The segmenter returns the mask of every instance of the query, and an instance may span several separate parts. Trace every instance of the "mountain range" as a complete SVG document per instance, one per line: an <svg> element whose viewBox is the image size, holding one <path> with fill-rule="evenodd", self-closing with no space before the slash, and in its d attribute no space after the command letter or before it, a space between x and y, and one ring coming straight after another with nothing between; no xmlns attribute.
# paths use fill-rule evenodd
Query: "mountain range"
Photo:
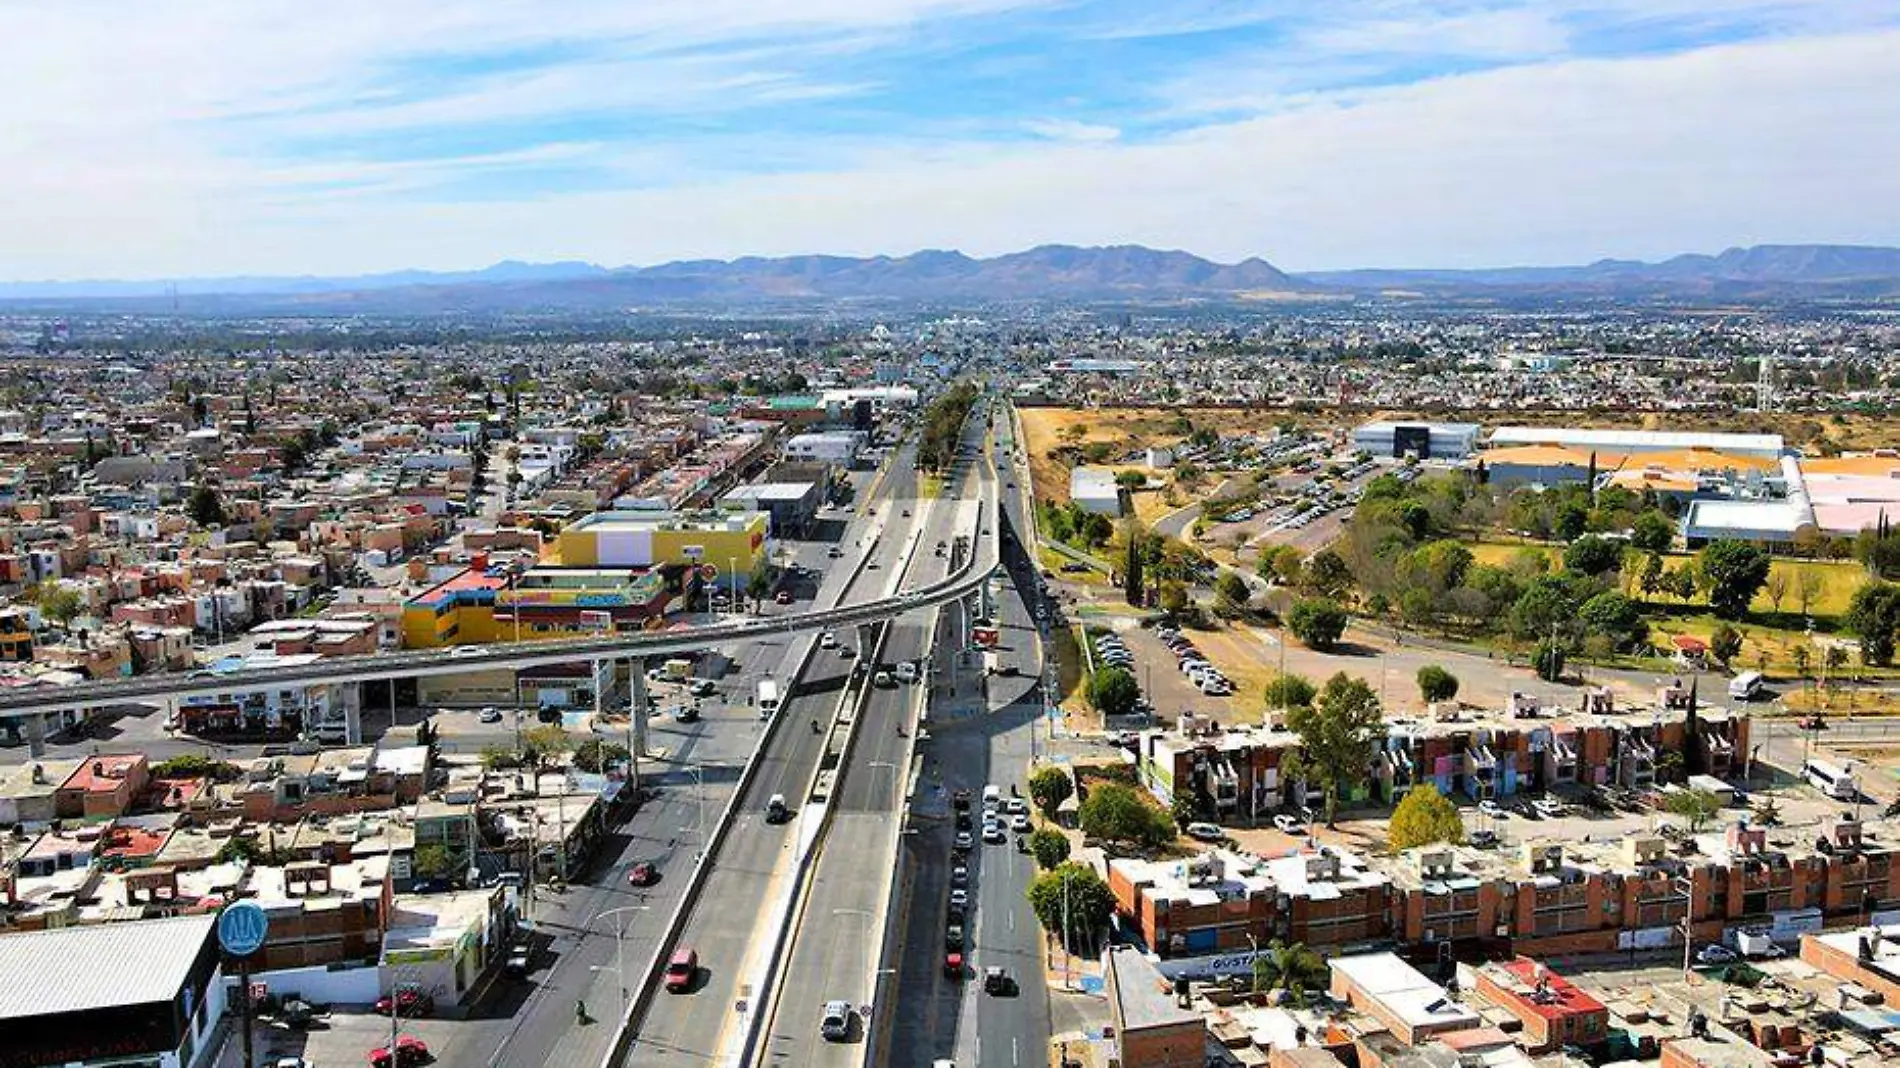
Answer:
<svg viewBox="0 0 1900 1068"><path fill-rule="evenodd" d="M1430 299L1483 301L1650 300L1704 302L1824 299L1900 300L1900 249L1842 245L1768 245L1730 249L1717 255L1684 254L1656 263L1608 259L1582 266L1493 268L1468 270L1372 269L1287 274L1259 257L1224 265L1188 253L1128 245L1097 247L1046 245L1015 253L979 259L955 251L927 250L900 257L803 256L680 261L645 267L608 268L584 262L529 263L506 261L481 270L458 272L405 271L346 277L234 277L150 281L0 282L0 302L155 309L170 305L196 312L264 311L317 314L495 311L614 310L649 306L881 300L920 301L1277 300Z"/></svg>

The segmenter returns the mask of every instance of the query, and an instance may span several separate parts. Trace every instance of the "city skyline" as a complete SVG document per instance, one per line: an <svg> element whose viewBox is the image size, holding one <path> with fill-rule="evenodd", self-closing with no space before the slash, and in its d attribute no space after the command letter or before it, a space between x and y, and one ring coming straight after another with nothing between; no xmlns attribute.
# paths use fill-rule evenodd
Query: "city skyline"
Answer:
<svg viewBox="0 0 1900 1068"><path fill-rule="evenodd" d="M1892 93L1900 17L1871 3L1371 3L1308 12L1276 2L1172 4L1165 13L1111 0L1058 4L1020 0L829 0L784 14L741 4L572 5L552 16L535 5L369 5L324 14L183 3L158 11L9 7L21 27L0 50L31 91L1 104L0 145L16 163L0 180L4 280L466 269L507 259L635 264L742 255L895 254L940 246L983 257L1048 242L1178 247L1223 263L1261 255L1286 270L1584 263L1603 257L1650 259L1759 243L1900 244L1900 225L1888 213L1900 151L1900 94Z"/></svg>

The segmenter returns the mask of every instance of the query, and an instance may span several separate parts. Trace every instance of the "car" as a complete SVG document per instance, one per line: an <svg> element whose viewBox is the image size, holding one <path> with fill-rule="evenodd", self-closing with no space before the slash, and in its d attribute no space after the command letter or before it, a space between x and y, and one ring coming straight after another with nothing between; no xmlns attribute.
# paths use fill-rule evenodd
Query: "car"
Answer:
<svg viewBox="0 0 1900 1068"><path fill-rule="evenodd" d="M1494 801L1490 799L1484 799L1479 802L1478 807L1479 811L1485 815L1494 819L1501 819L1506 817L1506 811Z"/></svg>
<svg viewBox="0 0 1900 1068"><path fill-rule="evenodd" d="M1186 833L1191 837L1201 841L1213 842L1219 841L1225 837L1224 833L1218 825L1204 822L1194 822L1187 825Z"/></svg>
<svg viewBox="0 0 1900 1068"><path fill-rule="evenodd" d="M1305 833L1305 827L1299 818L1287 813L1273 815L1272 820L1274 827L1286 835L1299 835Z"/></svg>
<svg viewBox="0 0 1900 1068"><path fill-rule="evenodd" d="M696 979L698 971L698 960L696 950L689 947L682 947L676 951L669 960L664 976L664 986L667 991L674 993L683 993L689 991Z"/></svg>
<svg viewBox="0 0 1900 1068"><path fill-rule="evenodd" d="M969 830L958 830L953 841L953 849L957 851L967 851L973 848L974 838ZM968 821L967 815L962 815L960 819Z"/></svg>
<svg viewBox="0 0 1900 1068"><path fill-rule="evenodd" d="M1009 994L1014 988L1013 980L1002 967L992 966L985 968L983 988L985 992L995 996L1001 996Z"/></svg>
<svg viewBox="0 0 1900 1068"><path fill-rule="evenodd" d="M819 647L823 649L831 649L837 647L838 641L834 633L828 630L821 632L819 640Z"/></svg>
<svg viewBox="0 0 1900 1068"><path fill-rule="evenodd" d="M1532 807L1541 815L1546 817L1555 818L1562 816L1566 810L1563 803L1553 798L1541 798L1532 802Z"/></svg>
<svg viewBox="0 0 1900 1068"><path fill-rule="evenodd" d="M1466 844L1476 848L1489 848L1498 844L1499 838L1495 831L1487 829L1479 829L1470 832L1466 837Z"/></svg>
<svg viewBox="0 0 1900 1068"><path fill-rule="evenodd" d="M1028 833L1031 829L1030 817L1026 814L1019 813L1012 816L1010 822L1010 829L1017 833Z"/></svg>
<svg viewBox="0 0 1900 1068"><path fill-rule="evenodd" d="M413 1066L427 1064L433 1057L426 1043L412 1036L404 1035L397 1038L393 1053L388 1045L372 1049L367 1057L371 1068L409 1068Z"/></svg>
<svg viewBox="0 0 1900 1068"><path fill-rule="evenodd" d="M971 808L974 794L969 788L956 788L952 794L952 803L954 808L959 811L966 812Z"/></svg>
<svg viewBox="0 0 1900 1068"><path fill-rule="evenodd" d="M1026 814L1029 810L1026 801L1018 796L1011 796L1003 802L1003 807L1006 812L1012 815Z"/></svg>
<svg viewBox="0 0 1900 1068"><path fill-rule="evenodd" d="M954 910L967 909L969 901L969 890L965 887L957 887L950 890L948 899L950 907Z"/></svg>
<svg viewBox="0 0 1900 1068"><path fill-rule="evenodd" d="M700 711L696 705L682 704L674 708L673 717L678 723L690 723L698 721L700 717Z"/></svg>
<svg viewBox="0 0 1900 1068"><path fill-rule="evenodd" d="M821 1036L828 1041L845 1041L850 1037L853 1014L850 1003L843 1000L832 1000L825 1003L821 1020Z"/></svg>
<svg viewBox="0 0 1900 1068"><path fill-rule="evenodd" d="M1724 946L1712 944L1704 947L1695 954L1697 962L1706 965L1711 965L1731 963L1740 959L1738 954Z"/></svg>
<svg viewBox="0 0 1900 1068"><path fill-rule="evenodd" d="M840 547L833 545L827 551L828 558L836 559L841 558L843 554Z"/></svg>
<svg viewBox="0 0 1900 1068"><path fill-rule="evenodd" d="M659 880L659 874L656 865L650 862L635 863L629 870L628 877L629 884L636 887L644 887L653 885Z"/></svg>
<svg viewBox="0 0 1900 1068"><path fill-rule="evenodd" d="M874 677L874 685L879 688L893 688L896 684L896 680L890 671L886 670L878 670Z"/></svg>
<svg viewBox="0 0 1900 1068"><path fill-rule="evenodd" d="M952 887L967 887L971 878L967 865L959 863L953 866L950 872L949 882Z"/></svg>
<svg viewBox="0 0 1900 1068"><path fill-rule="evenodd" d="M1001 822L990 822L985 825L982 836L984 841L989 844L1003 844L1007 839L1007 834Z"/></svg>
<svg viewBox="0 0 1900 1068"><path fill-rule="evenodd" d="M713 696L717 693L717 686L711 679L694 679L687 688L690 695L701 698Z"/></svg>
<svg viewBox="0 0 1900 1068"><path fill-rule="evenodd" d="M485 724L500 723L503 717L501 711L497 708L489 707L483 709L478 716L478 721Z"/></svg>
<svg viewBox="0 0 1900 1068"><path fill-rule="evenodd" d="M945 945L946 951L962 951L966 945L966 934L962 925L954 924L946 927L945 938Z"/></svg>
<svg viewBox="0 0 1900 1068"><path fill-rule="evenodd" d="M292 1056L278 1058L271 1062L271 1068L311 1068L310 1064L301 1057Z"/></svg>
<svg viewBox="0 0 1900 1068"><path fill-rule="evenodd" d="M793 603L793 598L791 592L787 590L779 590L774 597L774 602L779 605L789 605Z"/></svg>
<svg viewBox="0 0 1900 1068"><path fill-rule="evenodd" d="M375 1003L374 1010L377 1014L388 1016L394 1012L401 1017L410 1018L432 1015L434 1005L433 996L414 988L403 988L393 995L385 995Z"/></svg>
<svg viewBox="0 0 1900 1068"><path fill-rule="evenodd" d="M532 948L526 943L518 943L509 949L503 968L503 974L509 978L519 979L526 978L531 969Z"/></svg>

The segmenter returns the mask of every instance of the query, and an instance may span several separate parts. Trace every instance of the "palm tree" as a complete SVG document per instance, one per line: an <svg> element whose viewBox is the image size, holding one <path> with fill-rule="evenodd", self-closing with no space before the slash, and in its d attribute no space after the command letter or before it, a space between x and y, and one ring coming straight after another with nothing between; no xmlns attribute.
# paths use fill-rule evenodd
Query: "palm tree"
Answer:
<svg viewBox="0 0 1900 1068"><path fill-rule="evenodd" d="M1304 1007L1311 992L1324 989L1329 983L1330 969L1323 958L1302 943L1287 944L1276 938L1268 945L1266 954L1256 959L1254 973L1256 991L1278 987L1286 991L1287 998L1295 1007Z"/></svg>

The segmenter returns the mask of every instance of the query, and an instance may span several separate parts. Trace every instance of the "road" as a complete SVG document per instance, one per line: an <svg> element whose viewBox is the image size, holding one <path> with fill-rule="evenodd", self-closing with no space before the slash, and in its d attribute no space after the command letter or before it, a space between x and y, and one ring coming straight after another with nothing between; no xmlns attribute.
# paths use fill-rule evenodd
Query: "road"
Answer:
<svg viewBox="0 0 1900 1068"><path fill-rule="evenodd" d="M938 694L975 681L956 672L957 651L967 642L968 620L957 605L942 612L935 644L928 639L938 611L921 610L894 619L881 663L920 662L928 645L936 652L926 679L907 685L873 689L866 701L850 756L839 776L833 821L813 870L795 937L780 974L781 978L761 1063L789 1068L842 1068L863 1063L868 1020L861 1015L848 1043L826 1042L818 1030L825 1002L836 999L875 1009L881 979L876 973L895 858L896 839L919 704L924 702L926 685L934 704ZM981 461L959 461L947 479L942 498L916 505L923 530L918 549L903 577L905 586L940 581L950 571L955 534L971 529L969 502L981 500L988 483ZM982 446L982 422L974 419L963 441L972 450Z"/></svg>
<svg viewBox="0 0 1900 1068"><path fill-rule="evenodd" d="M944 975L944 930L953 825L946 816L914 818L915 833L905 837L906 861L912 880L897 976L899 1013L890 1045L893 1068L928 1068L937 1058L952 1058L958 1066L1042 1066L1052 1028L1050 996L1043 978L1042 936L1025 894L1036 873L1033 858L1010 845L978 845L971 855L972 899L969 968L961 981ZM1002 547L1009 578L996 605L1001 647L1019 663L1019 675L990 678L982 700L932 703L928 741L920 745L927 763L939 769L944 789L1016 786L1024 796L1043 703L1039 683L1044 654L1025 592L1034 597L1038 582L1032 559L1016 536L1026 518L1020 492L1003 491ZM1002 966L1018 984L1008 997L984 994L980 980L982 968ZM1010 457L1008 421L999 418L997 457L1000 465ZM1019 469L1010 480L1026 486L1026 474Z"/></svg>
<svg viewBox="0 0 1900 1068"><path fill-rule="evenodd" d="M484 996L464 1031L455 1035L457 1050L480 1051L457 1060L492 1065L597 1064L607 1055L615 1023L626 1009L620 987L636 988L667 919L679 903L701 846L701 828L711 828L728 802L764 726L748 700L761 677L789 678L812 638L771 637L727 650L734 666L720 682L721 697L704 703L700 722L682 725L665 715L650 720L648 745L665 758L643 764L643 781L661 792L605 841L584 879L571 882L565 894L540 894L531 918L537 930L534 968L526 983L497 981ZM822 571L822 582L797 590L819 608L839 602L857 589L848 585L861 551L856 544L866 527L858 522L837 533L844 557L828 559L829 542L793 542L788 562ZM785 712L790 724L836 699L843 678L837 658L820 656ZM757 783L770 794L795 778L802 751L787 751L786 741L810 743L809 730L781 730L765 753ZM662 876L657 886L638 890L627 883L627 871L637 862L655 863ZM456 736L457 747L478 747L490 739L479 733ZM575 1026L575 1002L585 1003L595 1023ZM656 687L650 692L655 706L665 708L671 695ZM512 737L497 727L497 738Z"/></svg>
<svg viewBox="0 0 1900 1068"><path fill-rule="evenodd" d="M789 703L782 722L760 758L763 762L741 803L693 906L678 944L696 949L701 963L697 985L686 994L658 993L635 1026L625 1063L641 1065L700 1065L714 1059L738 1022L737 1006L758 996L745 979L749 951L763 941L762 906L788 878L800 821L773 824L765 821L766 800L782 794L795 809L805 795L824 747L825 736L802 727L807 720L830 723L853 661L820 649ZM896 564L916 518L902 513L913 508L917 489L914 447L906 445L894 457L873 504L886 527L869 549L875 567L867 566L856 582L877 590ZM840 573L855 566L854 554L862 551L852 542L845 558L831 563ZM856 645L857 636L840 634L840 643Z"/></svg>

